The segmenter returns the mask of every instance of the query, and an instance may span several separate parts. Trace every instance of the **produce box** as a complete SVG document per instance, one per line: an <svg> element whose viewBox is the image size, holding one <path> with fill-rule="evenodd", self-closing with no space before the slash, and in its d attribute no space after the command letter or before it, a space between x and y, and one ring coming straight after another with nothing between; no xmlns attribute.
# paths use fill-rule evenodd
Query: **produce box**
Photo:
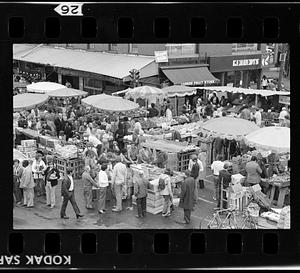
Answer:
<svg viewBox="0 0 300 273"><path fill-rule="evenodd" d="M29 139L31 140L21 140L21 145L26 147L31 146L36 146L36 140L35 140Z"/></svg>
<svg viewBox="0 0 300 273"><path fill-rule="evenodd" d="M149 183L149 189L154 192L158 192L158 183L159 179L154 179L156 180L151 180Z"/></svg>
<svg viewBox="0 0 300 273"><path fill-rule="evenodd" d="M152 208L157 208L163 206L164 202L164 198L162 198L158 200L153 200L147 197L147 204L146 202L147 206L148 206Z"/></svg>
<svg viewBox="0 0 300 273"><path fill-rule="evenodd" d="M148 190L147 198L148 198L155 201L158 200L162 199L163 197L163 195L162 197L159 191L155 192L149 189Z"/></svg>
<svg viewBox="0 0 300 273"><path fill-rule="evenodd" d="M158 207L156 208L152 208L152 207L147 205L146 208L146 212L153 214L158 214L162 212L163 210L163 206Z"/></svg>

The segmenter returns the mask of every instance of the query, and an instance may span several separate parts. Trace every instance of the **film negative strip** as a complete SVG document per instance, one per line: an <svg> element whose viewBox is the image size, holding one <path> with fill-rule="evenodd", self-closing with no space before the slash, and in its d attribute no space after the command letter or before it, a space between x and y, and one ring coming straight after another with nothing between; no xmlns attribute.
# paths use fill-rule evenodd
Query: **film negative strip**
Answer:
<svg viewBox="0 0 300 273"><path fill-rule="evenodd" d="M299 205L297 201L298 184L289 180L297 180L294 168L290 171L289 111L294 108L292 121L294 134L293 149L296 163L298 114L296 107L290 108L290 82L292 82L294 102L296 106L299 64L299 5L294 3L185 3L28 3L2 3L0 10L0 79L3 98L1 102L2 149L0 202L1 206L0 269L22 268L57 269L65 268L108 269L208 268L299 267ZM191 103L195 116L208 118L207 104L201 115L201 101L193 101L193 97L205 99L212 90L216 93L209 104L219 104L226 101L220 113L234 96L240 105L249 106L252 98L256 108L255 121L245 128L251 131L250 126L261 126L261 111L271 114L275 107L281 116L269 120L277 130L267 143L255 143L266 153L280 156L280 164L269 158L267 175L255 186L248 184L249 175L258 164L246 168L241 184L232 182L224 195L226 186L219 173L225 167L210 167L219 153L206 141L200 142L200 136L178 129L180 136L190 134L187 138L191 150L181 148L178 152L169 152L167 164L163 159L163 168L157 166L159 161L148 160L153 151L157 159L171 142L157 143L147 150L139 127L136 134L139 163L126 168L121 155L128 161L134 161L133 137L129 138L131 145L124 146L124 127L117 128L113 143L109 133L117 116L121 125L127 116L141 125L142 121L136 117L146 115L134 105L156 103L147 115L167 115L159 126L144 119L143 128L147 136L152 127L152 135L167 135L175 116L182 116L183 110L188 112ZM150 92L158 92L155 100L137 101L127 100L127 89L147 86L144 96ZM232 123L224 125L225 131L212 137L232 143ZM194 177L195 169L189 160L199 149L206 154L206 159L200 159L199 169ZM232 153L227 159L226 169L238 158ZM95 149L99 165L92 163L93 154L88 149ZM104 97L115 93L126 98L122 102L115 96L97 98L104 93ZM78 133L78 141L67 143L74 131ZM245 191L246 187L251 193L252 213ZM278 126L284 131L280 138ZM70 107L81 101L80 107ZM173 86L175 90L163 91ZM130 170L133 178L129 184ZM10 134L14 121L14 133ZM149 161L152 165L140 164ZM244 125L237 125L239 131Z"/></svg>

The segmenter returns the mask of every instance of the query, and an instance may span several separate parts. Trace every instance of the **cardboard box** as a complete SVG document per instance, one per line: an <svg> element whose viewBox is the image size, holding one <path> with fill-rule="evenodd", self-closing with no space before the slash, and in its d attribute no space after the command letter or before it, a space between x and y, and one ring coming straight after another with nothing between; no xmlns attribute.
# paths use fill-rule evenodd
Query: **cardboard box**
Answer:
<svg viewBox="0 0 300 273"><path fill-rule="evenodd" d="M243 186L242 188L241 184L237 183L238 184L233 185L230 187L232 192L235 193L244 191L243 190Z"/></svg>
<svg viewBox="0 0 300 273"><path fill-rule="evenodd" d="M257 185L254 185L251 187L255 193L256 192L261 191L261 188L259 184L255 184Z"/></svg>

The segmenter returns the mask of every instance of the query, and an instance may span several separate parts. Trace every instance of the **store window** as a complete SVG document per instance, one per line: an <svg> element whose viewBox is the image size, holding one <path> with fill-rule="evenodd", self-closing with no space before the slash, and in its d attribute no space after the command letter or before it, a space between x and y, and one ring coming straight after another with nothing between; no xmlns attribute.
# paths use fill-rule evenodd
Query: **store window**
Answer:
<svg viewBox="0 0 300 273"><path fill-rule="evenodd" d="M109 51L113 51L117 50L117 44L108 44L108 49Z"/></svg>
<svg viewBox="0 0 300 273"><path fill-rule="evenodd" d="M137 54L138 52L138 48L137 44L129 44L129 53Z"/></svg>
<svg viewBox="0 0 300 273"><path fill-rule="evenodd" d="M88 43L87 45L87 49L95 49L95 44L91 43Z"/></svg>
<svg viewBox="0 0 300 273"><path fill-rule="evenodd" d="M233 43L232 46L232 51L234 52L251 51L257 51L258 49L258 44L256 43Z"/></svg>
<svg viewBox="0 0 300 273"><path fill-rule="evenodd" d="M196 52L196 44L166 44L166 48L169 56L175 56L188 55L195 54Z"/></svg>

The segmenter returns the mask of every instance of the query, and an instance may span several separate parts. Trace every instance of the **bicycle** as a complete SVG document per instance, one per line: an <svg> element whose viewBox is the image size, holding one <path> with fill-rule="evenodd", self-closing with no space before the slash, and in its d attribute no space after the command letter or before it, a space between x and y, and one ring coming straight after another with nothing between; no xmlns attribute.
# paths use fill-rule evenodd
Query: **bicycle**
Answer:
<svg viewBox="0 0 300 273"><path fill-rule="evenodd" d="M245 228L253 229L257 229L257 224L255 220L250 213L248 209L249 204L253 201L255 202L254 198L252 197L251 197L247 204L245 209L243 211L239 211L235 208L231 207L226 209L217 209L214 213L207 226L208 229L247 229ZM200 227L201 229L202 220L200 223Z"/></svg>

